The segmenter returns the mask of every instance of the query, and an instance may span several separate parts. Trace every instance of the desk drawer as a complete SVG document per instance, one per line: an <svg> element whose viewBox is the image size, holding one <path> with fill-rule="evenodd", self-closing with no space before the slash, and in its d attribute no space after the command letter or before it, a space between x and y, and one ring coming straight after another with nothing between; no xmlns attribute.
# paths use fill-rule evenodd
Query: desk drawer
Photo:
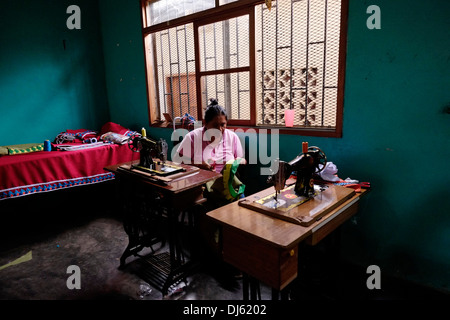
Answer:
<svg viewBox="0 0 450 320"><path fill-rule="evenodd" d="M223 229L223 259L227 262L251 276L277 290L281 290L293 280L297 277L298 265L298 250L297 245L287 249L283 249L275 247L258 238L250 236L238 230L224 226Z"/></svg>
<svg viewBox="0 0 450 320"><path fill-rule="evenodd" d="M187 209L189 206L201 203L207 200L203 196L203 190L202 186L198 186L173 195L169 199L169 205L173 207L178 210L182 210Z"/></svg>

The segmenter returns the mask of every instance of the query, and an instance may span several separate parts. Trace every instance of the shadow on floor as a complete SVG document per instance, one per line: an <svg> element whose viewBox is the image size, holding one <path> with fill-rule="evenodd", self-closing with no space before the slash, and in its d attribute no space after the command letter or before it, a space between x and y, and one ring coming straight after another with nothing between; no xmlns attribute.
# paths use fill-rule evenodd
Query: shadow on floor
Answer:
<svg viewBox="0 0 450 320"><path fill-rule="evenodd" d="M80 201L87 195L74 189L71 193L60 193L59 201L52 197L40 197L36 204L36 198L23 199L6 203L0 203L3 220L0 236L0 269L0 300L241 300L243 296L242 289L242 279L237 270L216 258L204 255L198 268L184 280L176 284L165 296L156 288L141 278L138 271L139 257L131 257L127 260L128 264L124 270L118 270L120 257L129 242L119 216L115 212L108 200L87 204ZM311 249L307 254L307 265L302 266L298 278L290 284L288 297L293 301L316 300L385 300L408 299L450 299L448 294L440 292L388 277L383 278L383 286L381 290L368 290L366 286L367 273L357 266L342 264L336 269L338 275L330 276L329 268L322 252ZM79 267L81 278L81 289L69 289L67 284L72 274L67 268L74 265ZM271 299L271 289L261 284L261 299L266 300ZM6 266L31 252L31 259L14 265ZM165 247L154 250L165 251Z"/></svg>

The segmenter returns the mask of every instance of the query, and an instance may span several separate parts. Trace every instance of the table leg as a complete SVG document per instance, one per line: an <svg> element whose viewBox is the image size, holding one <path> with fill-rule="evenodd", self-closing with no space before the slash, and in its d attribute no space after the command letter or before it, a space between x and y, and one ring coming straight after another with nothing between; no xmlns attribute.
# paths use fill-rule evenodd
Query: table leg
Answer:
<svg viewBox="0 0 450 320"><path fill-rule="evenodd" d="M289 298L289 293L287 288L283 289L284 290L279 290L272 288L272 300L288 300Z"/></svg>
<svg viewBox="0 0 450 320"><path fill-rule="evenodd" d="M243 274L243 299L244 301L248 301L249 299L249 278L248 274L244 273Z"/></svg>
<svg viewBox="0 0 450 320"><path fill-rule="evenodd" d="M249 299L249 292L250 294L250 300L261 300L261 295L259 281L256 279L243 272L243 300L248 301Z"/></svg>

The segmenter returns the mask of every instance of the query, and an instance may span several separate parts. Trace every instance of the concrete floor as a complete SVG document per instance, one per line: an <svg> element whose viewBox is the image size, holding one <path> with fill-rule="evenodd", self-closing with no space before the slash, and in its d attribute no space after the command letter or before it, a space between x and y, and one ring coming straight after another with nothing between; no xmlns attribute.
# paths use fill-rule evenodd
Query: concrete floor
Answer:
<svg viewBox="0 0 450 320"><path fill-rule="evenodd" d="M5 218L1 226L0 239L0 300L54 300L95 299L156 300L241 300L243 296L242 289L242 278L235 275L239 272L223 262L213 259L203 261L187 279L172 286L166 295L143 279L139 272L142 268L140 263L141 259L135 256L128 257L126 268L119 270L120 258L128 243L128 236L124 230L120 215L116 213L114 205L108 200L85 203L86 193L98 192L94 187L83 187L40 195L7 200L0 202L0 210ZM67 282L73 271L68 271L68 266L79 266L81 288L68 289ZM261 299L270 299L272 290L261 285ZM168 247L157 244L152 247L157 254L168 251ZM25 256L28 261L12 265L7 265ZM144 256L151 253L150 247L139 252Z"/></svg>
<svg viewBox="0 0 450 320"><path fill-rule="evenodd" d="M172 299L207 300L231 300L242 299L241 280L235 278L231 271L226 274L224 265L220 266L208 273L201 267L198 272L188 277L188 283L181 282L172 288L166 296L143 280L138 275L140 259L132 256L127 259L127 266L122 270L118 269L120 256L128 243L128 238L122 227L122 223L114 218L101 217L41 240L24 244L3 252L0 258L0 267L30 252L32 256L31 260L10 266L0 271L0 299L64 300L69 299L131 299L154 300ZM73 264L80 268L80 289L69 289L66 282L73 272L67 273L67 268ZM143 250L142 254L146 254L148 250Z"/></svg>
<svg viewBox="0 0 450 320"><path fill-rule="evenodd" d="M84 187L50 193L38 197L28 196L21 199L12 199L0 202L0 209L3 219L0 235L0 300L197 300L241 300L243 296L242 287L242 279L237 276L237 270L217 259L203 259L196 272L187 277L187 283L181 282L164 295L159 290L139 277L140 257L128 257L126 269L118 270L119 260L128 243L128 237L124 230L120 216L115 213L114 198L101 197L94 202L86 203L87 195L98 194L98 189ZM302 265L301 276L289 286L289 299L299 301L309 300L388 299L450 299L449 295L388 278L383 278L383 290L369 291L366 286L367 276L363 270L346 265L332 268L337 272L331 280L329 273L329 268L320 247L305 250L307 265ZM68 266L78 266L80 273L80 289L69 289L67 283L73 272L68 272ZM261 283L260 288L262 301L271 299L271 289ZM23 256L28 257L28 261L13 265L7 265ZM167 251L167 246L160 248L156 244L154 250ZM151 253L148 248L142 254Z"/></svg>

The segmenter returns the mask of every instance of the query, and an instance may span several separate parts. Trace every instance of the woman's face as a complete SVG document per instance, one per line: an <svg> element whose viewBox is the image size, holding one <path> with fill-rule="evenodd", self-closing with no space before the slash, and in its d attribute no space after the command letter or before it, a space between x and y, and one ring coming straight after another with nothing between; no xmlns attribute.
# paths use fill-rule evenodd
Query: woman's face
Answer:
<svg viewBox="0 0 450 320"><path fill-rule="evenodd" d="M220 130L220 131L223 135L225 128L226 130L227 121L225 116L223 115L217 115L209 122L205 125L206 129L215 129Z"/></svg>

